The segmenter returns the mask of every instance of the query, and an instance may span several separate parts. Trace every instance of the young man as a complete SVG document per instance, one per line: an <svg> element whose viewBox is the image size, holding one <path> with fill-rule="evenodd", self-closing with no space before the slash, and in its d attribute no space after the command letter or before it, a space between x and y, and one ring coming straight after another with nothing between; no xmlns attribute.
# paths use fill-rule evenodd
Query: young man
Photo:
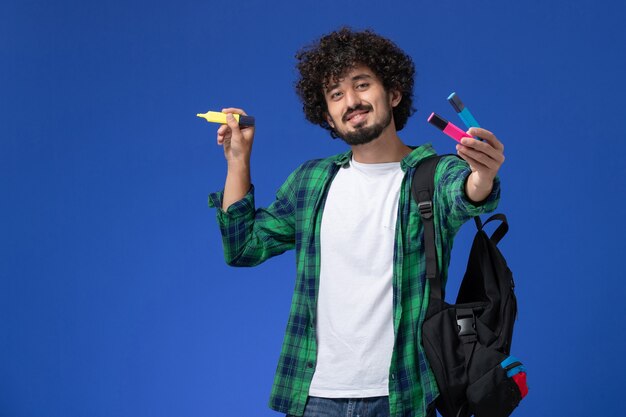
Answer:
<svg viewBox="0 0 626 417"><path fill-rule="evenodd" d="M421 328L427 308L427 291L421 219L410 193L412 175L419 161L435 153L428 144L411 149L397 135L413 112L412 103L414 68L412 60L390 41L370 31L358 32L342 29L325 36L297 54L300 77L296 89L303 102L306 119L323 127L351 146L347 152L324 159L307 161L292 173L277 193L276 199L268 208L255 210L249 164L255 128L240 129L232 116L218 129L217 142L223 146L228 168L224 191L210 195L210 206L217 207L227 263L238 266L252 266L295 247L297 267L296 288L270 400L270 408L294 416L343 416L347 415L408 417L430 415L438 390L421 344ZM488 130L473 128L467 134L484 138L484 142L467 137L456 147L460 158L446 156L437 166L434 199L437 248L442 257L441 272L445 278L454 235L468 218L495 209L499 194L499 182L496 175L504 160L502 143ZM228 108L223 112L245 114L242 109Z"/></svg>

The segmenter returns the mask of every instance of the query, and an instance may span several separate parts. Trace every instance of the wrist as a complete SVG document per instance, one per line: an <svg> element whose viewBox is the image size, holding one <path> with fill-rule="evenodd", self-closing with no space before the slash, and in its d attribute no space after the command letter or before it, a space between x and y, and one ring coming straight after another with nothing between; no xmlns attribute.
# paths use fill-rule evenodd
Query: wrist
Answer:
<svg viewBox="0 0 626 417"><path fill-rule="evenodd" d="M488 177L484 175L479 175L478 172L472 172L469 176L467 183L467 185L478 191L489 191L492 189L495 176L491 177Z"/></svg>
<svg viewBox="0 0 626 417"><path fill-rule="evenodd" d="M468 198L473 202L480 202L484 200L489 196L493 189L494 183L494 178L489 179L481 178L474 172L468 176L465 187L465 191Z"/></svg>
<svg viewBox="0 0 626 417"><path fill-rule="evenodd" d="M227 160L227 168L229 172L238 173L242 173L250 170L250 157L239 157L237 158L231 158Z"/></svg>

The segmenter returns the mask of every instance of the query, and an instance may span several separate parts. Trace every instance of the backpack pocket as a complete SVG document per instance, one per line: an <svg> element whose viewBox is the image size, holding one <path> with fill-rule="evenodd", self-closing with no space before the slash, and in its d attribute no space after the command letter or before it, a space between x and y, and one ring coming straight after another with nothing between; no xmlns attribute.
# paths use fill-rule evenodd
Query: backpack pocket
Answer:
<svg viewBox="0 0 626 417"><path fill-rule="evenodd" d="M509 416L518 405L522 398L527 394L528 390L526 383L526 375L524 366L515 358L510 356L484 374L477 380L469 385L466 393L470 409L476 417L502 417Z"/></svg>

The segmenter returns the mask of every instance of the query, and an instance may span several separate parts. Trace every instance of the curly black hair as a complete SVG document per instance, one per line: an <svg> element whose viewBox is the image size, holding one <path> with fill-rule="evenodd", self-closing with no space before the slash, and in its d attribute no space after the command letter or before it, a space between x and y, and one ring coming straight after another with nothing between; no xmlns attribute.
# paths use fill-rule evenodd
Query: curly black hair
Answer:
<svg viewBox="0 0 626 417"><path fill-rule="evenodd" d="M415 68L412 59L391 41L369 30L358 32L346 27L340 29L322 37L316 42L298 51L296 57L300 78L296 83L296 91L303 103L303 109L306 119L330 131L332 137L336 139L337 135L326 119L327 108L324 92L328 83L337 81L352 69L360 65L365 65L380 78L386 91L397 90L402 94L401 102L392 110L396 128L399 132L405 125L409 116L416 112L412 105Z"/></svg>

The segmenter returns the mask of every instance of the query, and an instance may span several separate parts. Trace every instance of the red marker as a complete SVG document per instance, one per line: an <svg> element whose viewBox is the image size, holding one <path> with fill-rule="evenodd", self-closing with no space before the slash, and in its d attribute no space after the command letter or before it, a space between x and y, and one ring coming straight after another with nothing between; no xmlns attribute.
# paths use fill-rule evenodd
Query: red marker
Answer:
<svg viewBox="0 0 626 417"><path fill-rule="evenodd" d="M443 118L435 113L431 113L427 121L444 132L447 135L458 142L460 142L463 137L472 137L461 129Z"/></svg>

